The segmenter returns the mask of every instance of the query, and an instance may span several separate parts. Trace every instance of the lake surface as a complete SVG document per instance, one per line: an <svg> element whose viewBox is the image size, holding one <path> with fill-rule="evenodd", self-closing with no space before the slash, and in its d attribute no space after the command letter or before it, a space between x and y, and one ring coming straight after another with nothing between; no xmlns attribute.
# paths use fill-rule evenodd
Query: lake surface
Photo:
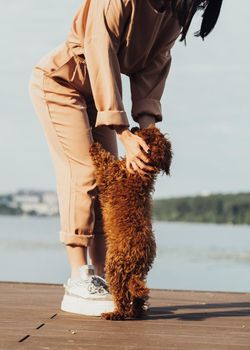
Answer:
<svg viewBox="0 0 250 350"><path fill-rule="evenodd" d="M242 226L207 224L158 222L154 221L153 225L157 246L157 255L153 267L148 275L148 287L153 288L164 288L169 289L250 292L250 281L249 277L250 265L250 226ZM0 216L0 281L7 281L45 282L54 283L64 283L70 274L70 269L67 259L66 250L63 244L59 242L59 217L37 217L21 216Z"/></svg>

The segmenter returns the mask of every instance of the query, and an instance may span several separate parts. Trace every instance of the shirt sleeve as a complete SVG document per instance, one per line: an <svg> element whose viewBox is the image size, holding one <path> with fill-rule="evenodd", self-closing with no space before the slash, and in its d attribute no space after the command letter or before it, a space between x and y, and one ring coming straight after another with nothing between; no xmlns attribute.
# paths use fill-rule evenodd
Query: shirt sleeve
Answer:
<svg viewBox="0 0 250 350"><path fill-rule="evenodd" d="M130 81L131 95L132 105L131 114L134 121L138 122L138 117L142 115L150 115L155 117L155 122L159 122L162 121L162 115L161 104L160 100L162 96L164 89L166 81L170 68L172 59L170 51L170 47L166 52L159 52L145 68L135 73L130 76Z"/></svg>
<svg viewBox="0 0 250 350"><path fill-rule="evenodd" d="M97 111L95 127L103 125L109 125L112 129L114 125L119 125L130 126L124 107L122 99L122 84L120 67L117 54L122 33L130 13L129 1L91 0L86 25L84 39L84 53L88 72L92 91Z"/></svg>

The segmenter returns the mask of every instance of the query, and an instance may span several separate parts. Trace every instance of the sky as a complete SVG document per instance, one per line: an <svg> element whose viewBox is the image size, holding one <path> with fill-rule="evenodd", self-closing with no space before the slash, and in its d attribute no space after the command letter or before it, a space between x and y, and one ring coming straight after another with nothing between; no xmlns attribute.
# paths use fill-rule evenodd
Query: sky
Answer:
<svg viewBox="0 0 250 350"><path fill-rule="evenodd" d="M233 193L250 191L250 88L249 69L250 53L249 39L250 29L249 22L250 4L249 0L241 0L241 6L234 0L224 0L220 18L215 29L204 41L193 36L200 23L200 16L196 16L187 37L187 46L177 40L172 50L172 65L161 101L163 114L163 121L155 125L171 139L174 154L171 169L171 176L159 175L155 187L154 198L165 198L214 193ZM0 99L1 104L0 121L0 151L1 170L0 193L14 192L20 189L55 190L55 177L52 163L43 131L33 109L28 93L28 81L33 67L40 57L65 40L75 12L83 1L47 0L39 1L25 0L19 1L13 0L4 3L4 10L0 14L0 30L2 34L0 63L1 84ZM137 125L130 116L131 102L128 76L122 75L124 107L128 115L131 127ZM122 144L118 141L120 157L126 154Z"/></svg>

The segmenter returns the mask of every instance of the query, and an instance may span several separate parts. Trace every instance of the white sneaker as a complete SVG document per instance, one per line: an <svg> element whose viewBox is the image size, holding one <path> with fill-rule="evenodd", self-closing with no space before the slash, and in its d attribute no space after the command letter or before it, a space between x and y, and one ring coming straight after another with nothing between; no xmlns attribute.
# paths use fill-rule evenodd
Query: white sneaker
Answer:
<svg viewBox="0 0 250 350"><path fill-rule="evenodd" d="M65 292L63 299L61 303L61 310L74 313L86 315L96 316L100 316L104 312L110 312L114 311L115 305L112 297L108 290L108 287L105 279L100 276L94 274L94 269L93 265L84 265L79 269L80 273L80 277L75 279L69 278L68 279L66 284L64 284Z"/></svg>

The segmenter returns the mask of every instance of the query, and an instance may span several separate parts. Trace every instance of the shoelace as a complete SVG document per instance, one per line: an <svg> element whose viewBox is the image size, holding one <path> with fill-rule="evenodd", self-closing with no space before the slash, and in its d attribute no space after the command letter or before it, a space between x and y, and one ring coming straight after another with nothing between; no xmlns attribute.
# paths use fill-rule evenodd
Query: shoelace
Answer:
<svg viewBox="0 0 250 350"><path fill-rule="evenodd" d="M100 276L96 275L92 275L94 276L91 276L91 282L88 287L88 289L90 292L91 293L107 293L109 292L108 287L106 283L105 279Z"/></svg>
<svg viewBox="0 0 250 350"><path fill-rule="evenodd" d="M81 285L85 285L87 281L88 284L88 291L92 294L99 293L104 294L109 293L108 287L106 283L105 279L100 276L96 275L91 275L93 276L88 277L88 279L84 281L80 279L75 282L76 284ZM64 287L66 287L66 284L64 284Z"/></svg>
<svg viewBox="0 0 250 350"><path fill-rule="evenodd" d="M106 282L105 279L100 276L96 275L93 275L89 277L84 281L80 279L76 280L78 281L73 282L78 285L86 285L87 282L88 284L88 291L92 294L98 293L105 294L109 293L109 290ZM64 288L67 289L67 287L68 287L66 283L64 283Z"/></svg>

